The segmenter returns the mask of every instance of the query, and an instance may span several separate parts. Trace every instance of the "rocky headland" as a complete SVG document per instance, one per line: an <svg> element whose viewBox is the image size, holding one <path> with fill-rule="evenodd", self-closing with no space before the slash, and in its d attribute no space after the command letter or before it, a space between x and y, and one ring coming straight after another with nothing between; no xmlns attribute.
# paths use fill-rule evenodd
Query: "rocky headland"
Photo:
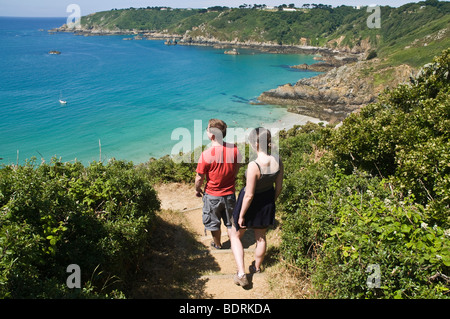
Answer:
<svg viewBox="0 0 450 319"><path fill-rule="evenodd" d="M286 84L265 92L258 97L258 101L268 104L288 106L289 111L318 118L330 122L340 122L351 113L356 112L363 106L377 101L378 96L384 89L394 87L401 83L407 83L416 70L407 65L401 65L393 67L383 67L377 58L369 61L363 60L330 68L329 63L319 64L317 69L312 65L303 68L307 70L325 70L329 68L328 72L319 75L311 78L302 79L293 85Z"/></svg>
<svg viewBox="0 0 450 319"><path fill-rule="evenodd" d="M312 64L303 64L291 66L291 68L303 70L307 70L315 72L327 72L334 68L342 66L351 63L356 62L363 57L362 55L350 54L342 54L342 52L337 53L335 51L333 55L327 55L318 57L314 57L314 59L320 61Z"/></svg>

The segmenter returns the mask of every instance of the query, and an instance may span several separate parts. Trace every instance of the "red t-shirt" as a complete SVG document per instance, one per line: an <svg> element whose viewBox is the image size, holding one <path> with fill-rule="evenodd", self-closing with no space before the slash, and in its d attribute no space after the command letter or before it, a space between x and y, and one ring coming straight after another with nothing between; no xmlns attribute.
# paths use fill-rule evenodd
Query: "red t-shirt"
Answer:
<svg viewBox="0 0 450 319"><path fill-rule="evenodd" d="M224 143L222 146L214 146L202 152L197 167L196 172L200 174L205 174L207 182L205 188L205 193L214 196L223 196L233 194L235 191L235 177L236 171L241 160L241 156L235 144Z"/></svg>

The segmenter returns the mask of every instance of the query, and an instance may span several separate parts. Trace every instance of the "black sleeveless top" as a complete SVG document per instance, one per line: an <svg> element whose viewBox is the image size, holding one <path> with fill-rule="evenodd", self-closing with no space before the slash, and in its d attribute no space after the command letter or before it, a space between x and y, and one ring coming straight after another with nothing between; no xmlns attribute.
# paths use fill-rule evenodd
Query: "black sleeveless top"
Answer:
<svg viewBox="0 0 450 319"><path fill-rule="evenodd" d="M275 173L264 174L262 173L260 165L255 161L254 161L257 166L258 166L260 173L260 178L256 181L255 190L255 194L264 192L272 188L275 181L277 177L280 172L279 168ZM246 169L245 176L247 176L247 171Z"/></svg>

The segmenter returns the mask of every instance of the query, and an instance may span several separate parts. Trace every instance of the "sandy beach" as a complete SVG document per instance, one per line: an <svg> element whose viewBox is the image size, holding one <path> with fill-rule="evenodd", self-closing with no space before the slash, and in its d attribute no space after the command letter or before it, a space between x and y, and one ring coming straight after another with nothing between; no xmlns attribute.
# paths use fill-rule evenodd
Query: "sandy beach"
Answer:
<svg viewBox="0 0 450 319"><path fill-rule="evenodd" d="M261 126L267 128L272 129L277 128L275 129L283 130L283 129L287 130L291 128L295 125L303 125L308 122L317 123L323 122L321 123L327 124L327 122L316 118L304 115L293 113L286 111L286 114L281 118L274 122L262 123L261 122Z"/></svg>

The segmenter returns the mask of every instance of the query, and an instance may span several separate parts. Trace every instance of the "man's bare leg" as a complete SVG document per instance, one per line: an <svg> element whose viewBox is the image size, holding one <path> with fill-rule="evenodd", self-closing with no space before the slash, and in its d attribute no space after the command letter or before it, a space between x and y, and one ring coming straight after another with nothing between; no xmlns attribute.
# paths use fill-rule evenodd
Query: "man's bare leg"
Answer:
<svg viewBox="0 0 450 319"><path fill-rule="evenodd" d="M221 247L221 231L220 229L217 231L211 231L212 236L215 244L217 247Z"/></svg>

